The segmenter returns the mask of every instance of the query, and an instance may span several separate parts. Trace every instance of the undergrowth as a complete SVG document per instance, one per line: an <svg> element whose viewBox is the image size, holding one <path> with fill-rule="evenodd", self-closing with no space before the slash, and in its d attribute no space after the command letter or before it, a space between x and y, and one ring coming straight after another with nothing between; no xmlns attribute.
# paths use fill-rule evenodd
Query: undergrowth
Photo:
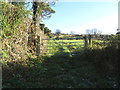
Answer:
<svg viewBox="0 0 120 90"><path fill-rule="evenodd" d="M83 52L83 54L76 56L70 57L68 54L68 56L56 55L49 57L51 56L40 57L42 58L37 59L33 58L29 59L29 62L25 65L18 64L8 65L8 67L4 67L3 70L4 71L3 74L4 74L3 79L3 88L9 87L10 88L115 88L119 87L117 80L117 76L114 74L112 74L105 72L97 70L95 64L88 58L85 57Z"/></svg>
<svg viewBox="0 0 120 90"><path fill-rule="evenodd" d="M120 61L119 58L120 58L119 54L120 50L120 36L115 34L114 38L113 36L106 46L101 48L101 45L97 44L97 46L95 45L89 47L85 49L78 49L72 52L77 53L76 55L70 55L69 52L59 51L64 48L58 47L59 52L54 53L52 56L42 56L38 58L36 58L30 51L29 53L29 49L26 45L26 29L27 25L26 25L25 21L30 20L26 19L26 15L28 15L29 11L25 11L21 9L23 8L12 6L14 5L9 5L6 3L2 3L3 7L3 14L1 17L3 18L2 27L2 31L0 34L0 46L0 56L1 60L0 62L4 65L2 66L3 82L3 88L52 88L50 87L59 88L119 88L120 86L119 69L118 71ZM24 12L20 13L21 12L14 13L19 10ZM13 23L12 19L15 19ZM8 13L9 10L12 11ZM75 47L71 47L69 48L73 48ZM19 17L16 16L18 15Z"/></svg>
<svg viewBox="0 0 120 90"><path fill-rule="evenodd" d="M10 64L6 67L3 68L3 75L4 73L3 80L3 87L20 88L22 87L27 88L118 88L120 87L119 74L118 70L119 66L119 48L116 48L112 46L113 44L109 45L111 46L101 49L94 49L88 48L84 50L78 51L80 53L74 56L71 56L68 54L64 52L61 52L61 54L57 53L52 56L45 56L38 58L29 58L29 59L26 65L16 64Z"/></svg>

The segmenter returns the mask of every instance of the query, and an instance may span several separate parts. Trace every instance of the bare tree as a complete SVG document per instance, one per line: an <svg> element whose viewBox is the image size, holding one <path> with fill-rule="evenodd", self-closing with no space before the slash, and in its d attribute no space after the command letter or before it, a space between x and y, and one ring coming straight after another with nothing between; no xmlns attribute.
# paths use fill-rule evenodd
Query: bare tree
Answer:
<svg viewBox="0 0 120 90"><path fill-rule="evenodd" d="M70 34L73 35L76 33L74 31L70 31Z"/></svg>
<svg viewBox="0 0 120 90"><path fill-rule="evenodd" d="M55 34L59 35L61 32L61 30L60 29L56 29Z"/></svg>
<svg viewBox="0 0 120 90"><path fill-rule="evenodd" d="M60 33L61 35L61 30L60 29L56 29L55 33L56 35L56 39L59 39Z"/></svg>
<svg viewBox="0 0 120 90"><path fill-rule="evenodd" d="M88 34L92 34L96 35L97 34L101 34L103 32L95 28L92 29L87 29L86 32Z"/></svg>
<svg viewBox="0 0 120 90"><path fill-rule="evenodd" d="M97 35L95 34L101 34L101 31L95 28L93 29L92 30L93 34Z"/></svg>
<svg viewBox="0 0 120 90"><path fill-rule="evenodd" d="M88 29L86 31L87 34L91 34L90 30L91 31L92 30Z"/></svg>

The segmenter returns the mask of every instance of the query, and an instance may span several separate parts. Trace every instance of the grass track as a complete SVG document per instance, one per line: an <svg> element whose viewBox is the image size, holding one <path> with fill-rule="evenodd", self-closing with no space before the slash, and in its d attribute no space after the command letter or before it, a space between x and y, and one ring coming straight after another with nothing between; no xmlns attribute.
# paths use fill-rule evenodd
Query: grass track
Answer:
<svg viewBox="0 0 120 90"><path fill-rule="evenodd" d="M9 68L5 68L4 70L3 83L3 87L24 88L22 87L27 88L110 88L114 87L113 88L117 87L116 78L112 77L108 75L104 75L103 73L97 73L95 67L88 61L90 60L83 60L84 58L80 56L69 57L69 56L60 56L53 55L55 56L47 57L43 57L39 59L31 59L29 62L27 67L21 65L17 65L13 67Z"/></svg>

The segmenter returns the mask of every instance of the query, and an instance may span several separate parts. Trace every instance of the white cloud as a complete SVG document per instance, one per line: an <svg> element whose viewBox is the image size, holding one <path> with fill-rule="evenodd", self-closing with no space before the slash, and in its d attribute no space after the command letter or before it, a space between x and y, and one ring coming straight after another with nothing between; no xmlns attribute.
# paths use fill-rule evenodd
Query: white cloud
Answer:
<svg viewBox="0 0 120 90"><path fill-rule="evenodd" d="M72 30L73 30L77 33L81 34L85 34L86 33L85 30L87 29L91 29L96 28L102 31L102 34L115 34L117 32L118 24L118 14L114 14L112 15L107 17L96 21L94 21L88 24L81 26L77 26L72 28Z"/></svg>

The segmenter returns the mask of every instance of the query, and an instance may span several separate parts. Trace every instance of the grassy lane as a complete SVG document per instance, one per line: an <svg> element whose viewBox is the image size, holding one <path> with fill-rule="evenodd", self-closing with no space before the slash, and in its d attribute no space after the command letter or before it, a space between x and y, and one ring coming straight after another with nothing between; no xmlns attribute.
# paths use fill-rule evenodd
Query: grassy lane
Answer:
<svg viewBox="0 0 120 90"><path fill-rule="evenodd" d="M118 49L116 49L109 47L101 49L84 49L82 48L84 44L83 41L79 40L59 40L53 41L51 40L49 45L47 46L51 45L52 47L47 47L50 49L52 56L47 55L36 59L37 58L29 58L29 60L24 64L7 63L7 66L3 66L3 87L22 88L70 88L117 88L120 86L119 83L119 77L117 69L118 67L116 62L119 60ZM73 53L78 53L74 55L70 54ZM76 47L72 46L72 45L76 44ZM71 43L71 42L75 42L76 43Z"/></svg>
<svg viewBox="0 0 120 90"><path fill-rule="evenodd" d="M53 87L58 88L96 88L112 88L118 87L116 80L117 79L113 76L107 75L104 73L97 72L93 64L89 60L85 60L85 57L81 54L82 55L72 57L68 56L64 56L56 55L49 57L43 57L39 59L30 59L30 60L26 66L24 65L13 65L7 68L4 68L3 71L3 87L14 87L33 88L49 88Z"/></svg>

